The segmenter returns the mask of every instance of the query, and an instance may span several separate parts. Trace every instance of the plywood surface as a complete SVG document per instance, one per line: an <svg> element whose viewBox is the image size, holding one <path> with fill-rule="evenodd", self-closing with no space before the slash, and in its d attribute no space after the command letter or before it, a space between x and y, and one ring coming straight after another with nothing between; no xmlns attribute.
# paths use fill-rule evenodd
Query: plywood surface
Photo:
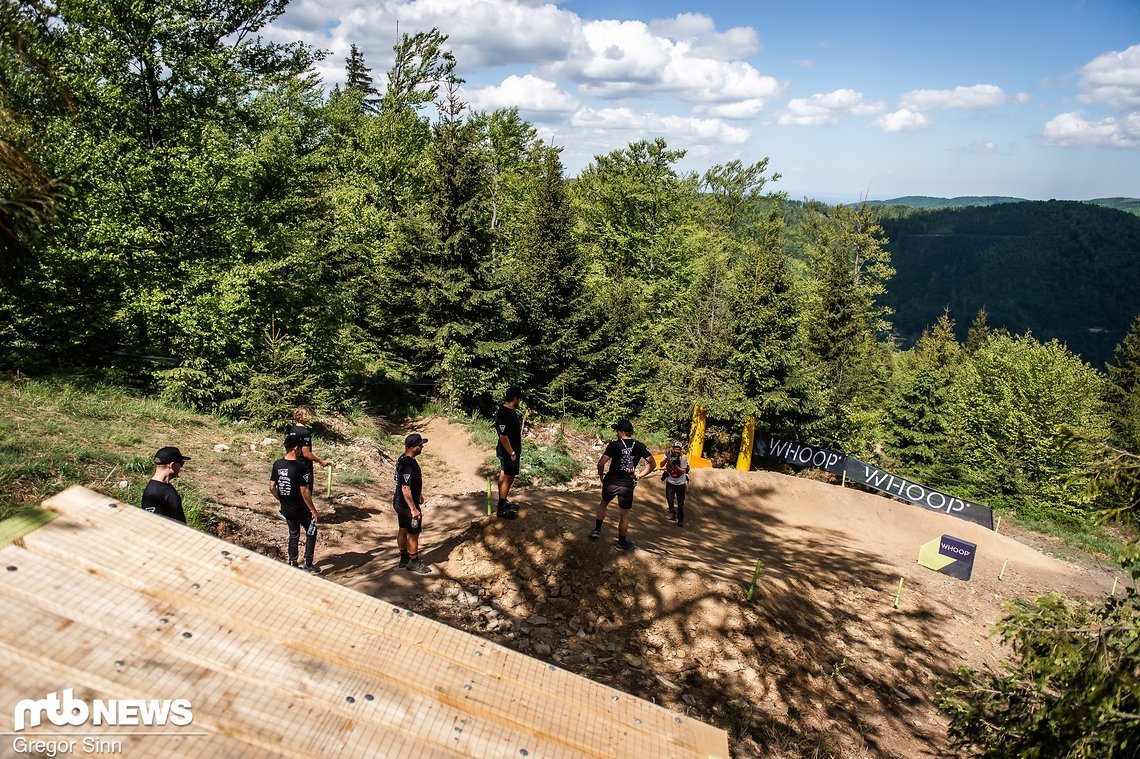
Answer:
<svg viewBox="0 0 1140 759"><path fill-rule="evenodd" d="M192 703L193 723L182 727L56 726L48 722L20 733L46 739L67 735L122 740L122 756L247 756L728 757L725 732L518 653L87 490L74 487L44 503L61 516L0 547L0 715L0 756L12 749L15 704L69 688L82 699L187 699Z"/></svg>

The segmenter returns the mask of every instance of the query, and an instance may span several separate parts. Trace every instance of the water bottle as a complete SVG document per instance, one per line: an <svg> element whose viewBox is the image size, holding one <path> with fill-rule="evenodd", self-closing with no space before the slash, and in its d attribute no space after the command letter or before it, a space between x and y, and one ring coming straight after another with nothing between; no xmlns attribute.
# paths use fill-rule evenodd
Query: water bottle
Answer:
<svg viewBox="0 0 1140 759"><path fill-rule="evenodd" d="M410 529L415 529L419 528L420 522L418 518L413 517L410 522Z"/></svg>
<svg viewBox="0 0 1140 759"><path fill-rule="evenodd" d="M317 531L317 521L312 521L308 527L307 531L307 535L311 537L316 535Z"/></svg>

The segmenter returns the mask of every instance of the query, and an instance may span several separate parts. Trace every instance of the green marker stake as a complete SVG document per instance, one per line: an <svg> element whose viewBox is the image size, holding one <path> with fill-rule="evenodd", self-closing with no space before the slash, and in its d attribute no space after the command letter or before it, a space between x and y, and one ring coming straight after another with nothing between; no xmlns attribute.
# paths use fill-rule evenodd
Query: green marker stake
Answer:
<svg viewBox="0 0 1140 759"><path fill-rule="evenodd" d="M994 529L995 533L999 531L1000 529L1001 520L1001 516L998 516L996 522L995 528Z"/></svg>
<svg viewBox="0 0 1140 759"><path fill-rule="evenodd" d="M491 479L489 476L487 479L487 515L490 516L492 512L491 500L492 498L492 490Z"/></svg>
<svg viewBox="0 0 1140 759"><path fill-rule="evenodd" d="M1115 591L1117 586L1117 582L1118 578L1114 577L1113 585L1111 590L1110 595L1115 596Z"/></svg>
<svg viewBox="0 0 1140 759"><path fill-rule="evenodd" d="M327 479L327 490L326 497L331 499L331 492L333 477L333 471L335 467L335 464L329 466L327 472L328 476Z"/></svg>
<svg viewBox="0 0 1140 759"><path fill-rule="evenodd" d="M1003 565L999 573L999 580L1003 579L1004 572L1008 563L1009 559L1006 559L1003 563Z"/></svg>
<svg viewBox="0 0 1140 759"><path fill-rule="evenodd" d="M904 582L904 577L900 576L900 579L893 606L893 608L897 608L900 600Z"/></svg>
<svg viewBox="0 0 1140 759"><path fill-rule="evenodd" d="M752 583L747 594L747 600L751 601L758 579L759 572L762 566L762 560L758 560L756 566Z"/></svg>

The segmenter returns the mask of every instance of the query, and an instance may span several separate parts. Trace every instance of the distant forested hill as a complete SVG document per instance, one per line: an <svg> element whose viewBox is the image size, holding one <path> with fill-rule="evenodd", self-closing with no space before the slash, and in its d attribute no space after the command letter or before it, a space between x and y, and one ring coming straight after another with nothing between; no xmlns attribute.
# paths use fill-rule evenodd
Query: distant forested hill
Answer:
<svg viewBox="0 0 1140 759"><path fill-rule="evenodd" d="M906 196L887 200L866 201L866 205L870 206L911 208L929 210L938 209L989 206L1009 203L1030 202L1025 199L1005 196L964 196L952 198L946 198L927 196ZM1087 203L1125 211L1140 216L1140 199L1124 197L1112 197L1110 198L1098 198L1086 201Z"/></svg>
<svg viewBox="0 0 1140 759"><path fill-rule="evenodd" d="M885 302L895 310L894 324L901 337L909 344L949 306L962 338L981 306L988 310L990 327L1004 327L1017 334L1029 330L1041 340L1057 338L1094 365L1104 366L1140 310L1140 217L1097 205L1067 201L1017 203L920 212L882 221L896 274L889 283Z"/></svg>

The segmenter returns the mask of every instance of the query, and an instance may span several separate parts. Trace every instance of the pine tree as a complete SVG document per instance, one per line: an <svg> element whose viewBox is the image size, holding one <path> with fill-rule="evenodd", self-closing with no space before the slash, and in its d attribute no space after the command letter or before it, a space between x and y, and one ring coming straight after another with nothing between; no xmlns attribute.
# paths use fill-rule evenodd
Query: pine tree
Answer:
<svg viewBox="0 0 1140 759"><path fill-rule="evenodd" d="M1140 452L1140 315L1133 322L1125 337L1115 350L1115 361L1107 366L1108 376L1107 398L1112 416L1113 436L1118 445L1132 452Z"/></svg>
<svg viewBox="0 0 1140 759"><path fill-rule="evenodd" d="M988 311L983 305L979 310L967 334L965 349L968 354L972 355L989 339L990 333L990 329L988 323Z"/></svg>
<svg viewBox="0 0 1140 759"><path fill-rule="evenodd" d="M354 42L350 47L349 56L345 59L346 69L346 75L345 92L354 92L360 97L362 106L367 111L378 111L380 101L371 74L371 68L366 66L363 54Z"/></svg>

